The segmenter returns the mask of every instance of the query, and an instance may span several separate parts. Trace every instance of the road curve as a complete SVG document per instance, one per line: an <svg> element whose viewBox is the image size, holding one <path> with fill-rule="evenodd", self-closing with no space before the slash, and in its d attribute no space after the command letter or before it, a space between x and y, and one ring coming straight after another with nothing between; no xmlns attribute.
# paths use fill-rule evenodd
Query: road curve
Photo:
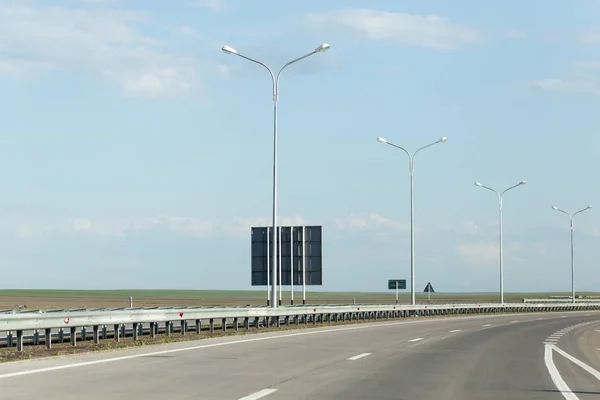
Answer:
<svg viewBox="0 0 600 400"><path fill-rule="evenodd" d="M600 312L550 313L429 319L416 319L229 337L100 353L0 364L0 399L28 399L39 397L69 399L166 399L229 399L233 400L320 399L399 399L407 400L448 399L474 400L485 399L554 399L581 400L598 397L600 380L554 350L552 361L556 373L548 363L547 346L557 346L597 370L600 363L595 347L600 348L600 331ZM557 386L556 372L565 383L571 393Z"/></svg>

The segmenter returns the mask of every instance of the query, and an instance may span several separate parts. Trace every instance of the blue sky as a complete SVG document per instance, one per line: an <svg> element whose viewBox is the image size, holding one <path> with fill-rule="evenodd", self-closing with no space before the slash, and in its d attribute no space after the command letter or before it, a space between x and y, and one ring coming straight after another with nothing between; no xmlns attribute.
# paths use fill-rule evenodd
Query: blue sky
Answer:
<svg viewBox="0 0 600 400"><path fill-rule="evenodd" d="M262 67L220 51L224 43L275 68L328 42L332 49L297 63L282 73L279 109L279 214L283 223L324 225L324 290L386 290L387 278L410 279L408 158L403 152L375 141L379 135L412 151L445 135L449 140L422 151L415 162L416 288L421 291L429 280L437 291L496 291L498 286L497 202L492 193L473 185L474 180L501 190L525 179L529 183L505 194L505 291L570 290L569 218L551 209L552 204L571 211L600 203L596 174L600 166L600 5L594 1L505 1L493 7L482 1L324 1L299 2L226 0L70 0L58 1L4 0L0 8L0 268L3 288L141 288L250 289L250 227L269 225L271 211L272 105L270 77ZM576 218L576 274L578 290L596 290L600 284L597 268L600 212L594 207Z"/></svg>

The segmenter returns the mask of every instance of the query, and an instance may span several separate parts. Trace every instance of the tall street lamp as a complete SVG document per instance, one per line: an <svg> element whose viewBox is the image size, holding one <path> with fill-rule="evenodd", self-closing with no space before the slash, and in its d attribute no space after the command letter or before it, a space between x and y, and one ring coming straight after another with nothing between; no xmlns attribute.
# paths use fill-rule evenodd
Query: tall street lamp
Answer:
<svg viewBox="0 0 600 400"><path fill-rule="evenodd" d="M277 109L279 90L279 82L280 76L283 70L290 65L315 54L329 50L330 44L322 44L313 51L301 57L294 59L283 66L275 76L270 67L263 63L239 53L233 48L229 46L223 46L221 50L227 54L233 54L260 65L267 69L272 79L273 89L273 101L274 105L273 112L274 117L273 120L274 131L273 148L273 201L272 220L273 242L272 260L271 264L272 272L272 293L271 306L276 309L278 303L277 294L277 278L278 274L277 267L277 252L278 246L275 244L278 243L277 236Z"/></svg>
<svg viewBox="0 0 600 400"><path fill-rule="evenodd" d="M552 206L553 209L563 213L569 217L570 221L570 238L571 244L570 242L571 248L571 279L572 303L575 304L575 285L574 280L575 282L574 267L574 239L573 241L574 235L574 216L593 207L590 205L576 212L572 215L569 213L555 206Z"/></svg>
<svg viewBox="0 0 600 400"><path fill-rule="evenodd" d="M441 138L435 142L429 144L418 149L412 154L404 148L392 143L381 137L377 138L378 142L390 145L403 151L409 156L410 176L410 200L411 244L411 304L416 305L415 294L415 285L414 250L414 197L413 193L414 189L414 156L420 151L435 144L447 141L446 137Z"/></svg>
<svg viewBox="0 0 600 400"><path fill-rule="evenodd" d="M499 252L500 274L500 303L504 305L504 286L503 263L503 216L502 212L503 208L502 197L506 192L519 186L526 184L525 179L517 184L506 189L501 193L493 189L478 182L475 182L475 185L489 190L493 192L498 196L499 208Z"/></svg>

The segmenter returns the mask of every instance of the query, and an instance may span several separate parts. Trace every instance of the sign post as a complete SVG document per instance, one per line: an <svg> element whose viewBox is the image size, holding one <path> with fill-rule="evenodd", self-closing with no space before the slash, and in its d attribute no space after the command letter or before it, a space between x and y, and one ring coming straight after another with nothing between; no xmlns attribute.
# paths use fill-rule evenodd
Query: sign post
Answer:
<svg viewBox="0 0 600 400"><path fill-rule="evenodd" d="M400 303L399 302L399 289L406 289L406 280L404 279L401 280L393 279L392 280L388 280L388 289L391 290L395 289L396 291L396 304Z"/></svg>
<svg viewBox="0 0 600 400"><path fill-rule="evenodd" d="M306 292L307 286L322 286L322 226L281 226L274 230L269 227L251 227L251 286L267 286L267 306L271 302L270 298L274 297L277 303L282 306L282 287L289 285L290 289L290 304L294 306L295 298L294 287L302 284L302 303L306 304ZM277 282L271 282L271 273L274 268L279 272ZM272 253L278 249L277 259L272 262ZM271 283L275 283L276 292L272 294Z"/></svg>

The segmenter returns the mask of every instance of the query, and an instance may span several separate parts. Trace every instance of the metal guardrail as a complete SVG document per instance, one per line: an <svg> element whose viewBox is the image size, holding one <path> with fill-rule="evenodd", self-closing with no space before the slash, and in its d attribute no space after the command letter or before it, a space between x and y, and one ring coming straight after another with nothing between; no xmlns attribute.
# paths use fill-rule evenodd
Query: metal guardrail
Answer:
<svg viewBox="0 0 600 400"><path fill-rule="evenodd" d="M49 349L54 341L60 343L67 339L75 346L78 338L86 341L90 333L95 343L99 343L101 339L113 338L117 341L129 333L135 341L147 332L153 337L162 332L169 336L176 331L182 334L189 332L200 333L204 328L212 334L215 330L215 321L220 322L221 331L226 331L228 327L238 330L241 324L245 329L275 326L280 327L282 319L286 325L304 323L330 322L392 318L465 314L545 312L560 311L600 310L600 301L573 304L560 301L541 301L533 299L524 299L524 303L506 303L502 305L494 303L466 304L397 305L389 304L313 305L286 306L277 308L263 307L163 307L141 308L118 308L30 310L17 310L0 311L0 332L7 332L5 342L8 347L16 346L18 351L22 351L26 340L35 345L44 343ZM179 320L180 328L176 329L173 324ZM195 328L190 329L190 321L194 321ZM150 324L149 328L144 329L143 324ZM92 332L87 331L88 326L92 328ZM33 332L26 336L24 332Z"/></svg>
<svg viewBox="0 0 600 400"><path fill-rule="evenodd" d="M573 302L570 297L566 297L562 298L548 298L542 299L538 298L530 299L524 298L523 301L525 303L567 303L572 304ZM576 304L581 304L600 303L600 298L576 298Z"/></svg>

